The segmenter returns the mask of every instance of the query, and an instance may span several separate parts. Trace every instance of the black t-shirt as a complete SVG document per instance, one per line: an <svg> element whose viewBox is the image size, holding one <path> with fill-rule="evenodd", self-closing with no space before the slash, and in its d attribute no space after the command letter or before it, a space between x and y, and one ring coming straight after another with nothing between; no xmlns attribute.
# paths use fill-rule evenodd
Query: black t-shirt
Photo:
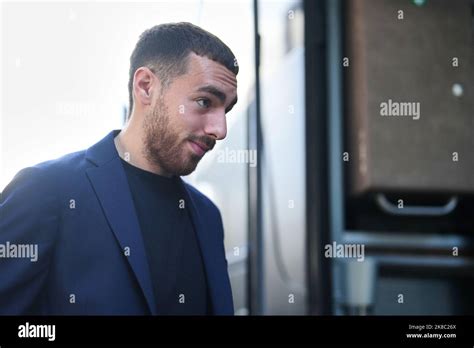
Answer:
<svg viewBox="0 0 474 348"><path fill-rule="evenodd" d="M209 314L209 302L207 294L207 285L204 267L197 237L192 224L184 194L184 189L179 177L168 178L140 169L123 160L122 161L131 191L145 246L157 305L157 314L162 315L202 315Z"/></svg>

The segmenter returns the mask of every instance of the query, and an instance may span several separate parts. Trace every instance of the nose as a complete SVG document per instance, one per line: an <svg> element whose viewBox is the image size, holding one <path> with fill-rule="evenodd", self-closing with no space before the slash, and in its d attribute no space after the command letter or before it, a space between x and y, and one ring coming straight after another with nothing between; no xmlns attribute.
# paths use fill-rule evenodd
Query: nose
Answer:
<svg viewBox="0 0 474 348"><path fill-rule="evenodd" d="M217 140L221 140L225 138L227 133L226 118L224 109L223 111L218 111L207 115L206 124L204 130L207 135L211 136Z"/></svg>

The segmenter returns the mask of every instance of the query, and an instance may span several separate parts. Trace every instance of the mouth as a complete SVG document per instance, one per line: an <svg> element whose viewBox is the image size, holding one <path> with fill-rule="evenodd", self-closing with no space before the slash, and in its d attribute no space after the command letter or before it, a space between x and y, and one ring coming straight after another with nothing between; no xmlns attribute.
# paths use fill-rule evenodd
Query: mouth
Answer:
<svg viewBox="0 0 474 348"><path fill-rule="evenodd" d="M189 142L192 149L198 156L202 157L210 148L203 144L195 142L190 140Z"/></svg>

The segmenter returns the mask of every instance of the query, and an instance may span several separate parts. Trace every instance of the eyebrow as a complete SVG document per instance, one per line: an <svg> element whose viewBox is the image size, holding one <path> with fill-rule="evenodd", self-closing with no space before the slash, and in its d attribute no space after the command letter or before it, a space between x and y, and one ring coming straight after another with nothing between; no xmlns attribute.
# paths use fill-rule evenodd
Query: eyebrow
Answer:
<svg viewBox="0 0 474 348"><path fill-rule="evenodd" d="M210 85L206 85L199 88L198 89L199 92L206 92L211 94L218 98L224 104L227 98L226 94L218 88L214 86ZM226 111L226 113L230 111L237 102L237 97L236 97L225 111Z"/></svg>

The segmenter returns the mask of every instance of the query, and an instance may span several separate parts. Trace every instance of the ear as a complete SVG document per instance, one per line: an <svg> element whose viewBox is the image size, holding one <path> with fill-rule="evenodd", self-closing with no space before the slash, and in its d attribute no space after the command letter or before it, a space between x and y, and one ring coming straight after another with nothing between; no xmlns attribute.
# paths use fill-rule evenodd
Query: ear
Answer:
<svg viewBox="0 0 474 348"><path fill-rule="evenodd" d="M160 83L156 76L149 68L145 67L140 67L135 71L133 83L134 105L143 105L148 106L152 104L154 98L153 97L158 91L159 93Z"/></svg>

